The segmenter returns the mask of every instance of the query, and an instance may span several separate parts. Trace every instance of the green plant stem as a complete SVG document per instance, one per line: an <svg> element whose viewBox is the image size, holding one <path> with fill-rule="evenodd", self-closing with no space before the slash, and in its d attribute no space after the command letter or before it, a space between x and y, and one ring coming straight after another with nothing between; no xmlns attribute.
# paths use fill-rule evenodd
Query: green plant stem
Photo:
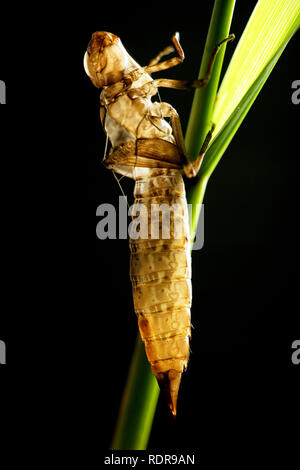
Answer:
<svg viewBox="0 0 300 470"><path fill-rule="evenodd" d="M159 394L159 388L155 378L151 371L150 366L145 353L145 347L138 332L134 353L132 359L125 389L123 395L116 429L111 446L112 450L142 450L146 449L152 425L154 415Z"/></svg>
<svg viewBox="0 0 300 470"><path fill-rule="evenodd" d="M211 119L220 78L221 71L226 47L225 43L219 51L215 61L210 80L206 86L195 91L189 120L186 132L185 143L188 154L195 158L199 153L202 144L206 136L212 125ZM220 42L229 35L233 12L235 4L235 0L216 0L214 6L202 60L199 72L199 79L205 75L212 52L216 44ZM192 219L190 223L191 240L193 243L197 227L200 211L196 211L195 207L200 206L203 202L205 192L208 180L205 173L198 178L196 183L190 190L187 195L187 201L193 205Z"/></svg>
<svg viewBox="0 0 300 470"><path fill-rule="evenodd" d="M185 143L188 154L195 158L198 154L206 136L212 125L211 118L219 81L226 47L225 43L221 48L217 55L209 82L205 87L195 90L191 111L186 131ZM216 0L213 9L209 28L198 77L201 78L205 76L214 47L229 35L230 28L235 2L235 0Z"/></svg>

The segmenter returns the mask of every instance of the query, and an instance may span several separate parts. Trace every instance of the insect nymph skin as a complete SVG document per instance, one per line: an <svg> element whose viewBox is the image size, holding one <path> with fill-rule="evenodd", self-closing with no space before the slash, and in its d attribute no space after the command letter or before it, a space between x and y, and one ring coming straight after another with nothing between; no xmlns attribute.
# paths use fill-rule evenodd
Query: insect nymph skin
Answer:
<svg viewBox="0 0 300 470"><path fill-rule="evenodd" d="M182 171L189 177L195 176L199 170L204 153L211 136L209 132L197 159L193 162L186 154L179 117L174 108L168 103L151 101L159 86L181 89L186 89L204 86L209 79L210 69L204 79L189 81L162 79L152 80L151 73L172 67L182 62L184 57L177 34L171 39L179 56L160 62L163 56L173 51L173 47L167 47L145 67L140 67L128 53L119 38L113 34L101 31L93 34L84 58L85 71L95 86L102 89L100 96L100 114L102 125L112 145L111 151L104 161L105 167L135 180L134 198L136 207L141 205L148 210L138 216L148 220L149 237L130 239L130 273L135 311L137 315L139 328L151 369L166 396L171 412L176 415L177 399L182 373L187 366L189 355L189 341L191 334L190 310L191 306L191 256L187 206ZM175 209L169 212L170 222L170 235L167 239L161 236L163 228L163 216L152 209L163 204ZM149 215L157 217L160 236L153 237ZM180 221L181 232L175 236L175 221ZM211 68L221 42L215 50L210 63ZM165 117L171 118L171 126L166 122ZM222 43L233 38L229 36Z"/></svg>

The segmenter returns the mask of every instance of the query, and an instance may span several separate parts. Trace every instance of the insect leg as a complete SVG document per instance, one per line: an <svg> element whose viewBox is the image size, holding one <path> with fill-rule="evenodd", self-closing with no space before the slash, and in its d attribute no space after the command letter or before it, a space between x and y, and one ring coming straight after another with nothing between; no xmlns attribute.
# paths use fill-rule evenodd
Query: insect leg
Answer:
<svg viewBox="0 0 300 470"><path fill-rule="evenodd" d="M186 158L186 153L184 141L181 124L179 116L177 112L169 103L163 102L157 103L159 102L154 102L150 105L148 114L153 117L164 118L166 117L171 119L171 124L176 144L182 156L183 162L181 163L185 164L189 162Z"/></svg>
<svg viewBox="0 0 300 470"><path fill-rule="evenodd" d="M149 62L148 67L151 66L158 64L162 57L171 53L174 52L174 47L171 45L170 45L166 47L161 51Z"/></svg>
<svg viewBox="0 0 300 470"><path fill-rule="evenodd" d="M146 73L151 74L160 71L165 70L178 65L183 62L184 58L184 53L179 42L179 33L175 33L172 38L172 41L178 54L178 57L174 57L168 60L158 63L158 62L162 56L170 52L164 52L169 48L165 48L156 58L151 61L149 65L143 68Z"/></svg>
<svg viewBox="0 0 300 470"><path fill-rule="evenodd" d="M212 53L208 66L205 76L203 78L195 80L185 80L163 79L157 79L152 82L158 87L163 87L179 89L185 90L183 89L197 88L204 87L208 82L211 76L212 71L215 60L218 52L223 44L229 41L231 41L235 38L234 34L230 34L229 36L224 39L218 44L215 47Z"/></svg>
<svg viewBox="0 0 300 470"><path fill-rule="evenodd" d="M185 175L189 178L194 177L198 174L200 168L207 148L212 136L212 134L214 127L208 132L202 145L198 157L193 161L190 156L186 152L182 130L180 119L178 113L174 110L171 115L171 122L173 131L177 146L179 148L181 155L181 159Z"/></svg>
<svg viewBox="0 0 300 470"><path fill-rule="evenodd" d="M214 125L208 132L202 145L198 156L195 160L191 160L189 157L185 157L188 159L188 163L183 165L183 169L185 173L185 174L188 178L195 177L198 173L205 155L206 150L211 139L214 127Z"/></svg>
<svg viewBox="0 0 300 470"><path fill-rule="evenodd" d="M207 134L198 156L195 160L192 160L190 156L186 152L184 140L180 118L176 110L169 104L164 102L162 103L158 103L154 102L150 107L149 111L152 116L161 117L167 117L171 118L171 122L172 128L176 143L181 155L181 160L183 169L187 177L191 178L196 176L201 166L206 150L211 139L214 126L212 128Z"/></svg>

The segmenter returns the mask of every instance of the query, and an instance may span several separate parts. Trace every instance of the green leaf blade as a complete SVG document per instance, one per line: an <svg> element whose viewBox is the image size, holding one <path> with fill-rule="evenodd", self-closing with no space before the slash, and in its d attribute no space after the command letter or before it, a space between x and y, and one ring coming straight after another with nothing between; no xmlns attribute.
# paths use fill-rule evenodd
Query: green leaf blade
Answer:
<svg viewBox="0 0 300 470"><path fill-rule="evenodd" d="M219 90L218 97L213 114L213 121L216 125L215 130L216 135L232 113L248 90L264 69L282 47L293 36L300 24L300 4L299 0L290 0L286 1L278 0L259 0L249 20L242 36L236 48Z"/></svg>

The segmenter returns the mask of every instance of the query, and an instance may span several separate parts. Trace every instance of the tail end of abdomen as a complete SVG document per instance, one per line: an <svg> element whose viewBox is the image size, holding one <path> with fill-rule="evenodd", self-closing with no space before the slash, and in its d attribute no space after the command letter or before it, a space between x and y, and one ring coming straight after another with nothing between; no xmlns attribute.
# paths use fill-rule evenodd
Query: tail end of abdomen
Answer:
<svg viewBox="0 0 300 470"><path fill-rule="evenodd" d="M190 347L189 342L191 334L190 321L190 312L189 308L181 308L162 312L158 312L153 315L138 314L139 329L145 345L145 350L150 363L152 372L155 376L162 392L174 417L176 416L177 403L177 399L183 371L187 368L189 357Z"/></svg>
<svg viewBox="0 0 300 470"><path fill-rule="evenodd" d="M166 372L161 372L156 375L157 382L166 400L170 410L174 418L176 417L177 405L177 401L180 384L181 380L182 372L177 371L173 369L171 369Z"/></svg>

